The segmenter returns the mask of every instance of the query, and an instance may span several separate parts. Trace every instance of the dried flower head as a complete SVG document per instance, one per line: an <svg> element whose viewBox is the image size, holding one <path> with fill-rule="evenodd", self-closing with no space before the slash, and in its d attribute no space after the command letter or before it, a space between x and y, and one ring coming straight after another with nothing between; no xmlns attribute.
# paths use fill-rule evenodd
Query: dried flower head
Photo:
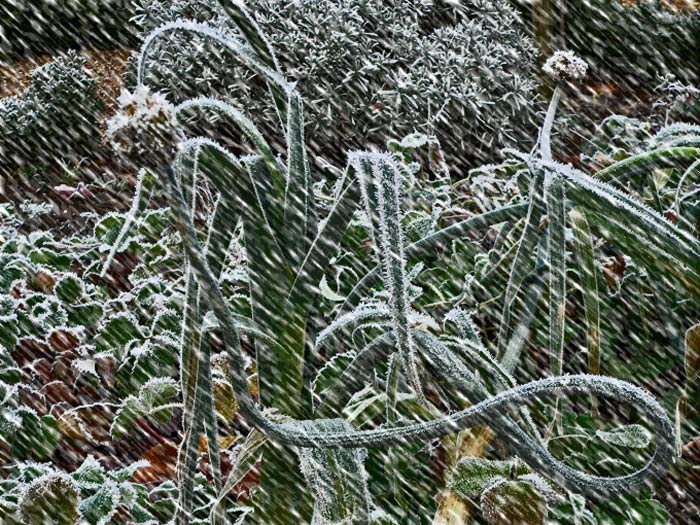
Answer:
<svg viewBox="0 0 700 525"><path fill-rule="evenodd" d="M161 93L152 93L147 86L139 85L132 93L124 89L118 99L119 106L118 113L107 122L106 137L114 149L129 163L138 167L158 168L168 164L173 160L183 136L178 127L174 108Z"/></svg>
<svg viewBox="0 0 700 525"><path fill-rule="evenodd" d="M545 63L543 67L543 71L555 80L578 80L585 76L588 67L585 61L571 51L556 51Z"/></svg>

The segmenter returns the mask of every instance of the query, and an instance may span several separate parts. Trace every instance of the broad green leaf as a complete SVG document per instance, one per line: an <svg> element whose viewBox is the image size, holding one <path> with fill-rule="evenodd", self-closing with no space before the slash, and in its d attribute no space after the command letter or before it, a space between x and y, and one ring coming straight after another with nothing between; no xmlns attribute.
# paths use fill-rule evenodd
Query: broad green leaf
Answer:
<svg viewBox="0 0 700 525"><path fill-rule="evenodd" d="M124 355L128 345L134 341L141 341L144 339L137 321L131 314L126 313L110 318L103 326L95 339L95 345L98 352L110 351L119 359Z"/></svg>
<svg viewBox="0 0 700 525"><path fill-rule="evenodd" d="M503 312L498 337L498 355L507 371L513 369L515 357L510 355L506 352L510 333L512 312L517 295L526 276L534 268L535 262L533 255L539 239L540 220L544 212L544 204L541 198L541 194L544 187L544 175L541 170L532 173L529 195L529 202L525 227L518 245L517 253L512 265L510 275L504 296Z"/></svg>
<svg viewBox="0 0 700 525"><path fill-rule="evenodd" d="M117 511L121 501L119 486L115 483L111 482L104 485L93 495L83 500L79 506L79 513L83 520L92 525L107 525Z"/></svg>
<svg viewBox="0 0 700 525"><path fill-rule="evenodd" d="M122 406L116 413L110 432L115 439L121 438L131 429L138 419L149 418L162 423L169 421L172 416L174 408L172 402L179 392L178 384L170 378L157 378L151 380L142 386L138 393L138 397L130 396L125 400Z"/></svg>
<svg viewBox="0 0 700 525"><path fill-rule="evenodd" d="M456 492L465 498L473 500L479 498L484 490L498 477L508 478L513 474L517 476L527 474L529 470L524 463L517 461L496 461L475 457L466 457L459 461L452 472L448 488Z"/></svg>
<svg viewBox="0 0 700 525"><path fill-rule="evenodd" d="M627 448L645 448L651 443L652 437L651 433L641 425L634 424L619 427L610 431L596 430L596 436L605 442L611 444Z"/></svg>

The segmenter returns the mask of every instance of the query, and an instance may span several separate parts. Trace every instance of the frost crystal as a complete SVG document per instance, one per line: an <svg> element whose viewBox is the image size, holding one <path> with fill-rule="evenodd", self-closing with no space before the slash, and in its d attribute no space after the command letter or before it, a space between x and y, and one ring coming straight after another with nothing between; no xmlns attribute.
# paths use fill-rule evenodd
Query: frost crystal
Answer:
<svg viewBox="0 0 700 525"><path fill-rule="evenodd" d="M581 58L571 51L556 51L545 63L543 67L543 71L552 78L556 80L578 80L584 77L589 66Z"/></svg>

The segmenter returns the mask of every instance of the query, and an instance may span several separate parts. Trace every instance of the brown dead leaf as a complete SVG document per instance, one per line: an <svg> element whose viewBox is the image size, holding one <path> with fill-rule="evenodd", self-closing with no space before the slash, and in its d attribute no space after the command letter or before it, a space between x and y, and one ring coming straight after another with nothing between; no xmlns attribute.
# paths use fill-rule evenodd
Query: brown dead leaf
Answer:
<svg viewBox="0 0 700 525"><path fill-rule="evenodd" d="M176 479L176 466L178 454L178 446L169 440L156 445L145 452L141 459L150 462L149 466L138 469L131 480L132 482L141 483L159 483Z"/></svg>

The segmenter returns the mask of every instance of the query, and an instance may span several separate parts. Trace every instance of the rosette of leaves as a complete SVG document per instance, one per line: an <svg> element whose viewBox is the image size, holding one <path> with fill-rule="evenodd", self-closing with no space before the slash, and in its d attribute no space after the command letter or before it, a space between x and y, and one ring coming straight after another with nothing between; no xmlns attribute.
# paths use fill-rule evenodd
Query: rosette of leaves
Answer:
<svg viewBox="0 0 700 525"><path fill-rule="evenodd" d="M548 141L560 91L555 98L542 131L541 152L520 156L521 180L529 189L526 201L467 218L407 243L403 221L405 167L393 154L354 152L337 182L334 200L320 222L314 195L315 183L305 148L303 101L296 88L281 76L273 51L241 5L231 5L228 13L246 43L205 24L183 21L164 25L147 37L139 59L139 81L146 80L151 46L175 33L206 37L237 56L244 65L267 82L271 97L285 128L286 157L278 157L256 125L239 110L216 98L184 101L174 111L215 111L240 128L257 150L254 156L238 157L208 138L186 139L174 166L147 166L163 184L189 261L181 346L184 441L178 469L179 505L175 523L189 523L200 438L206 437L214 487L219 490L221 506L240 478L222 479L211 369L212 338L202 327L208 311L216 318L229 360L232 385L243 417L276 446L263 447L261 481L253 499L255 520L273 524L315 519L327 522L326 508L342 509L343 517L361 518L374 503L361 496L347 499L347 481L357 484L360 474L348 480L331 472L343 463L360 473L363 455L344 450L393 445L383 464L398 465L406 455L399 450L409 442L424 444L478 423L487 423L532 469L568 489L594 497L629 492L666 467L672 456L673 429L663 409L648 393L628 383L601 376L583 375L561 376L566 284L566 215L570 200L606 226L637 259L668 272L688 287L698 269L696 241L620 191L570 167L553 162ZM417 312L410 278L420 272L420 260L475 231L522 219L523 227L515 247L510 280L506 289L501 337L492 355L462 314L449 316L442 327L429 312ZM527 410L503 410L528 400L542 401L565 394L592 394L625 403L633 398L635 410L646 417L653 429L656 449L647 463L620 476L593 476L567 466L548 451ZM552 377L518 386L511 374L520 360L524 332L512 326L514 301L537 265L535 246L543 246L549 271ZM356 211L364 212L373 259L366 273L338 306L335 319L326 324L315 307L326 268ZM252 315L234 315L219 286L223 260L241 221ZM364 404L383 415L363 429L336 420L368 382L381 393ZM329 450L311 456L329 472L309 478L316 505L303 496L296 455L289 447ZM196 219L194 203L203 179L219 196L204 229ZM250 394L242 341L254 347L259 386L259 401ZM340 365L326 372L325 388L315 401L310 388L323 362ZM641 246L621 224L634 224L652 239ZM400 499L398 469L386 469L394 498ZM375 335L354 339L344 329L361 324ZM411 503L398 501L397 514L409 511ZM321 335L331 333L338 340L329 346ZM355 485L352 494L373 493ZM368 455L366 469L376 468ZM360 302L373 296L381 300Z"/></svg>

